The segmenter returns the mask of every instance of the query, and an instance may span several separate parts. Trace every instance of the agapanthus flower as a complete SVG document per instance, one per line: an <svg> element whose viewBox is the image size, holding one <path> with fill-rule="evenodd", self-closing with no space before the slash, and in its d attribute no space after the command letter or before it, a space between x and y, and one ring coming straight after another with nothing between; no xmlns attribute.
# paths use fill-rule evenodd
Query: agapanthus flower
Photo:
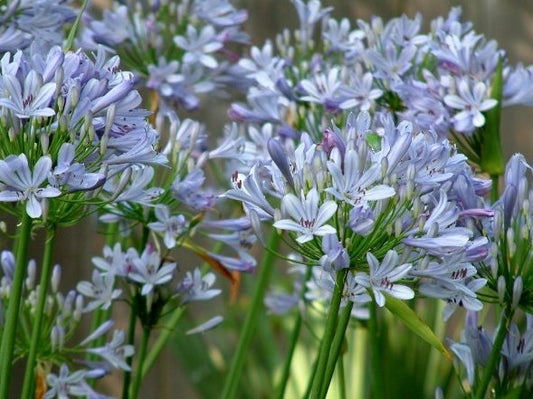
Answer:
<svg viewBox="0 0 533 399"><path fill-rule="evenodd" d="M177 287L176 292L180 294L182 303L188 303L186 302L208 300L220 294L222 290L211 288L217 279L213 273L207 273L203 275L199 269L195 267L194 271L188 271L185 276L180 282Z"/></svg>
<svg viewBox="0 0 533 399"><path fill-rule="evenodd" d="M319 205L320 201L319 195L317 190L313 188L306 194L302 193L299 199L294 194L290 193L283 197L282 204L282 212L292 218L290 219L281 219L275 222L272 226L278 229L293 231L299 234L296 239L299 243L304 243L313 239L313 236L322 236L328 234L336 234L336 229L327 223L335 213L337 209L337 205L334 201L328 200Z"/></svg>
<svg viewBox="0 0 533 399"><path fill-rule="evenodd" d="M140 257L136 257L132 259L133 268L128 275L128 278L138 283L142 284L141 293L143 295L147 295L153 292L156 286L168 283L173 277L177 264L174 262L161 262L161 255L149 244L144 250Z"/></svg>
<svg viewBox="0 0 533 399"><path fill-rule="evenodd" d="M84 310L85 312L89 312L97 308L108 309L114 300L119 298L122 293L122 289L115 288L115 281L116 279L114 274L101 275L97 270L94 270L92 276L92 282L82 281L77 284L77 289L82 295L90 300Z"/></svg>
<svg viewBox="0 0 533 399"><path fill-rule="evenodd" d="M409 287L395 282L406 277L412 266L410 263L399 264L399 254L392 250L387 252L381 264L375 256L369 252L367 254L367 260L370 273L360 272L355 275L354 281L363 286L371 289L374 295L374 299L378 306L382 307L385 303L385 294L401 299L410 299L414 298L414 291Z"/></svg>
<svg viewBox="0 0 533 399"><path fill-rule="evenodd" d="M134 353L134 349L133 345L124 344L125 340L125 334L123 330L115 330L111 341L106 343L104 346L85 349L87 352L97 355L101 357L115 368L127 371L131 371L131 367L128 364L125 359L132 356Z"/></svg>
<svg viewBox="0 0 533 399"><path fill-rule="evenodd" d="M468 81L464 80L460 80L457 84L457 94L450 94L444 97L445 104L460 111L452 117L455 129L460 132L471 133L475 128L479 128L485 124L485 118L482 113L492 108L497 104L497 100L488 98L486 93L488 89L483 82L477 82L471 88Z"/></svg>
<svg viewBox="0 0 533 399"><path fill-rule="evenodd" d="M86 381L88 372L84 370L78 370L71 373L66 363L63 363L60 367L59 374L51 373L47 375L46 380L48 385L48 389L43 397L46 399L52 399L56 398L61 399L67 398L71 396L81 397L82 396L90 397L96 395L94 391Z"/></svg>
<svg viewBox="0 0 533 399"><path fill-rule="evenodd" d="M166 247L170 249L174 248L176 245L176 236L183 232L186 226L186 221L184 215L177 215L171 216L168 207L164 205L159 205L155 207L155 215L158 221L147 224L150 229L156 232L164 233L164 242Z"/></svg>
<svg viewBox="0 0 533 399"><path fill-rule="evenodd" d="M42 214L42 209L41 200L45 198L51 198L61 196L61 191L58 189L49 185L42 187L43 183L47 180L52 165L52 161L49 156L44 156L39 159L34 166L33 171L31 171L25 153L18 156L11 155L4 160L0 160L0 180L3 184L2 191L0 191L0 201L11 202L26 201L26 211L29 216L33 218L39 218Z"/></svg>

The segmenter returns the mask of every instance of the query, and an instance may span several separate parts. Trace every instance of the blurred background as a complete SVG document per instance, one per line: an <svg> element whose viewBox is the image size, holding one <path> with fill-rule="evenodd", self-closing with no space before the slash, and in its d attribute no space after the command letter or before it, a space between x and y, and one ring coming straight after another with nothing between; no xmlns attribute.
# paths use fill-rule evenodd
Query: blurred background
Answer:
<svg viewBox="0 0 533 399"><path fill-rule="evenodd" d="M141 397L176 398L213 398L220 390L225 368L231 360L231 353L238 338L235 323L242 322L248 298L246 288L253 284L254 275L244 275L243 280L242 294L236 303L228 306L228 282L219 277L218 284L226 293L219 300L219 310L209 310L208 315L221 314L227 319L227 323L215 330L195 338L179 335L163 354L145 382ZM381 16L384 21L405 13L412 18L419 12L423 17L423 31L427 31L430 21L437 16L446 15L453 6L461 6L463 11L462 21L472 21L475 31L497 41L500 48L505 49L511 63L533 64L533 1L521 0L473 0L455 1L429 0L322 0L323 6L333 6L332 16L338 19L349 18L353 26L356 19L368 20L373 15ZM78 280L90 278L91 257L100 255L105 238L94 233L101 228L94 219L59 232L59 246L55 257L57 262L63 266L63 290L72 289ZM289 0L237 0L233 2L239 8L248 9L249 16L246 28L254 45L261 46L267 38L272 38L284 28L297 28L297 16ZM515 107L504 110L501 130L506 158L516 152L522 152L529 161L533 161L533 126L532 109ZM189 116L206 124L210 135L221 135L227 121L226 110L229 103L219 100L209 100L203 110ZM264 336L260 330L256 343L261 345L254 357L256 362L268 362L272 360L264 348L270 345L277 346L283 354L283 342L264 342L271 339L273 335ZM260 372L248 373L246 382L251 389L242 396L253 398L268 397L262 390L256 391L262 380ZM117 394L121 391L118 377L115 384L112 379L103 390L110 394ZM281 329L284 322L274 320L274 339L276 335L276 324ZM103 7L107 6L107 1L94 1ZM200 262L192 258L186 262ZM185 324L194 322L191 317ZM184 325L182 332L190 327ZM266 357L261 358L261 353L266 353Z"/></svg>

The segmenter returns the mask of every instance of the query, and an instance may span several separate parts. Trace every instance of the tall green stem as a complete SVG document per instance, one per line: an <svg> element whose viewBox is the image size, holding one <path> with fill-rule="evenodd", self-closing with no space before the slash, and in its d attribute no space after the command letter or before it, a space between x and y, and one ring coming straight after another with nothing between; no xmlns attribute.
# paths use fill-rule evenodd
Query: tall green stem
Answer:
<svg viewBox="0 0 533 399"><path fill-rule="evenodd" d="M291 368L292 360L296 347L300 333L301 328L303 319L300 311L298 311L291 334L289 348L285 361L280 382L276 391L276 398L281 399L284 397L286 388L290 373ZM305 277L305 282L308 281L312 274L312 268L308 266ZM306 286L304 282L300 296L300 300L304 299L306 291Z"/></svg>
<svg viewBox="0 0 533 399"><path fill-rule="evenodd" d="M273 268L273 264L275 256L273 251L278 247L281 236L273 231L269 239L268 246L270 250L266 252L262 262L259 267L259 271L255 290L252 299L251 308L246 317L243 329L241 333L236 351L234 355L222 393L221 398L226 399L231 399L235 398L243 367L257 323L259 315L263 308L263 299Z"/></svg>
<svg viewBox="0 0 533 399"><path fill-rule="evenodd" d="M147 351L149 338L151 333L151 328L147 327L143 327L143 333L142 338L140 344L139 351L137 355L137 370L131 387L130 394L130 398L137 399L143 377L142 370Z"/></svg>
<svg viewBox="0 0 533 399"><path fill-rule="evenodd" d="M129 321L127 333L127 344L134 346L135 340L135 333L137 317L138 309L138 300L137 296L134 296L131 304ZM131 376L131 371L124 371L123 383L122 394L122 399L129 399ZM126 362L131 369L133 361L133 357L129 357Z"/></svg>
<svg viewBox="0 0 533 399"><path fill-rule="evenodd" d="M64 51L66 52L70 50L73 44L73 42L77 34L81 21L81 19L86 8L88 4L89 0L84 0L81 7L76 19L73 25L70 30L67 40L64 47Z"/></svg>
<svg viewBox="0 0 533 399"><path fill-rule="evenodd" d="M3 331L0 349L0 399L7 399L9 393L13 354L20 306L22 294L23 285L26 273L28 254L28 247L31 234L32 220L23 208L23 213L17 233L15 245L16 249L16 261L13 279L11 287L7 309L6 319Z"/></svg>
<svg viewBox="0 0 533 399"><path fill-rule="evenodd" d="M42 324L44 317L44 311L46 303L51 274L52 274L52 256L55 242L56 230L55 226L49 226L46 230L46 235L41 274L36 307L34 311L35 318L33 322L32 332L29 352L25 372L23 389L21 398L28 399L33 396L35 382L35 364L42 334Z"/></svg>
<svg viewBox="0 0 533 399"><path fill-rule="evenodd" d="M369 305L370 311L369 327L371 346L370 348L371 352L371 378L372 396L375 398L380 398L384 397L382 377L380 342L381 336L381 330L379 324L377 310L377 306L374 302Z"/></svg>
<svg viewBox="0 0 533 399"><path fill-rule="evenodd" d="M321 397L322 388L324 384L327 365L330 354L331 344L334 338L337 327L338 315L346 276L349 269L343 269L337 273L336 283L330 305L323 337L321 341L319 353L312 383L311 396L312 399L317 399Z"/></svg>
<svg viewBox="0 0 533 399"><path fill-rule="evenodd" d="M338 364L338 369L339 389L339 398L342 399L346 399L346 380L344 363L344 359L341 355L341 357L339 357L337 362Z"/></svg>
<svg viewBox="0 0 533 399"><path fill-rule="evenodd" d="M345 335L351 316L351 312L353 308L353 302L349 301L342 311L341 315L338 321L337 331L331 344L330 355L327 364L324 380L322 386L321 395L322 399L326 397L328 390L336 365L342 362L342 359L338 357L340 356L342 346L345 341Z"/></svg>
<svg viewBox="0 0 533 399"><path fill-rule="evenodd" d="M182 315L184 311L184 307L176 307L170 317L167 323L163 326L162 330L157 339L151 348L144 361L142 365L142 378L144 378L154 363L156 359L167 342L170 336L174 331L176 326Z"/></svg>
<svg viewBox="0 0 533 399"><path fill-rule="evenodd" d="M483 374L479 384L476 388L475 399L484 399L486 391L489 385L495 370L497 369L497 365L499 360L502 347L513 316L514 311L511 307L507 307L501 317L498 329L487 364L485 365Z"/></svg>

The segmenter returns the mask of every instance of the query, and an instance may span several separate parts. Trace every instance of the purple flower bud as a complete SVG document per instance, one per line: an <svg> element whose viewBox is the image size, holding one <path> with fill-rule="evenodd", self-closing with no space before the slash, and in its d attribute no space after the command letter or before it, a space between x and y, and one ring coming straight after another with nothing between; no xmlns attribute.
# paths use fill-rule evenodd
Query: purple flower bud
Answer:
<svg viewBox="0 0 533 399"><path fill-rule="evenodd" d="M290 186L294 188L294 183L286 153L285 152L283 147L279 141L271 138L267 143L267 148L270 155L273 161L278 167Z"/></svg>

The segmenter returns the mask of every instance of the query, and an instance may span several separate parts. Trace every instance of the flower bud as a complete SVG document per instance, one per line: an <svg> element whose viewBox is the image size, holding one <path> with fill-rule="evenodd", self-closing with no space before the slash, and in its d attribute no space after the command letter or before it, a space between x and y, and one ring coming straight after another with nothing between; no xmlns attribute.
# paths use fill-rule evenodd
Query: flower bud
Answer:
<svg viewBox="0 0 533 399"><path fill-rule="evenodd" d="M53 269L51 279L51 289L53 293L57 293L59 288L59 285L61 277L61 269L60 265L56 264Z"/></svg>
<svg viewBox="0 0 533 399"><path fill-rule="evenodd" d="M521 276L520 275L515 278L513 285L512 306L515 310L518 306L522 295L523 289L523 281Z"/></svg>
<svg viewBox="0 0 533 399"><path fill-rule="evenodd" d="M33 259L28 262L27 271L27 276L25 281L26 289L29 291L33 290L35 286L36 268L36 263Z"/></svg>
<svg viewBox="0 0 533 399"><path fill-rule="evenodd" d="M503 305L505 301L506 282L504 276L500 275L497 280L497 290L499 303Z"/></svg>

